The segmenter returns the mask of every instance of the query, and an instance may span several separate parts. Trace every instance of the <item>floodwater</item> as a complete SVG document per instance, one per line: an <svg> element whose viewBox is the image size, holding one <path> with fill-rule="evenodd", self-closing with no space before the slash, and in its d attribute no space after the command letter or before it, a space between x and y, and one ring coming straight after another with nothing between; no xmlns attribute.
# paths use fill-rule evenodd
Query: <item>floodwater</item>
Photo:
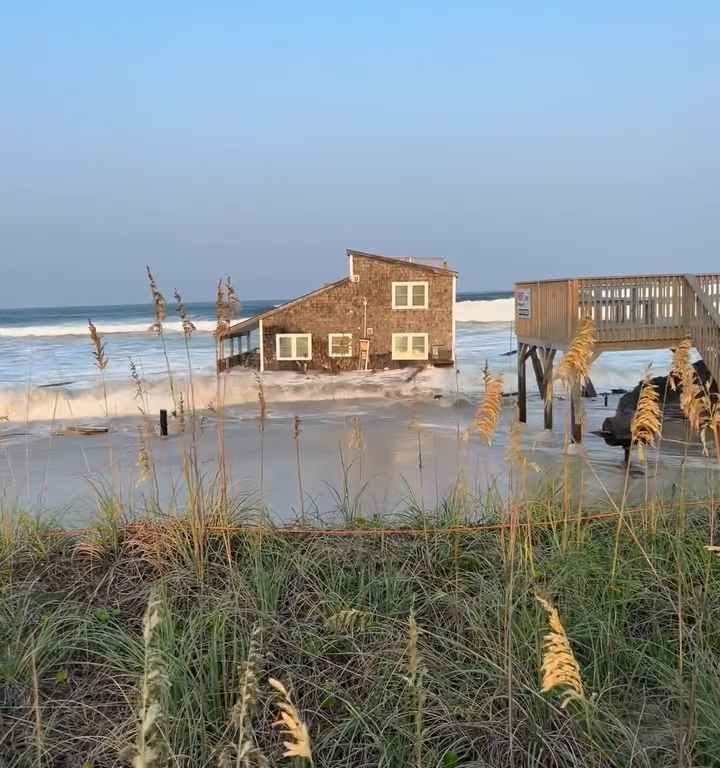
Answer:
<svg viewBox="0 0 720 768"><path fill-rule="evenodd" d="M617 398L585 400L585 437L581 446L567 446L568 401L556 401L554 431L543 430L542 403L536 395L528 400L528 424L521 428L522 454L536 466L509 477L506 455L515 408L514 398L508 396L492 446L483 445L477 436L463 439L477 403L462 396L444 395L391 399L344 399L270 404L262 433L255 404L226 407L224 414L224 451L231 494L265 508L276 521L289 522L304 514L308 521L341 522L347 513L366 518L403 516L412 506L434 510L458 484L478 501L471 515L480 520L489 491L502 497L518 492L518 477L524 476L523 490L547 486L571 477L573 504L609 506L608 495L619 503L627 477L621 449L610 447L593 432L615 410ZM97 514L99 495L111 493L124 501L130 515L142 515L147 500L159 498L163 510L183 509L186 497L185 466L193 430L163 438L156 435L147 441L154 478L144 480L138 463L140 418L112 418L110 433L92 436L55 434L57 424L33 423L31 430L15 424L0 434L0 505L55 517L68 527L83 526ZM684 446L684 424L668 425L662 451L647 450L647 465L634 454L626 484L630 499L655 491L666 496L684 485L699 489L716 482L716 461L705 458L697 446ZM198 418L196 445L203 482L209 487L218 473L219 416L208 410ZM297 441L293 436L294 417L298 416L300 432Z"/></svg>

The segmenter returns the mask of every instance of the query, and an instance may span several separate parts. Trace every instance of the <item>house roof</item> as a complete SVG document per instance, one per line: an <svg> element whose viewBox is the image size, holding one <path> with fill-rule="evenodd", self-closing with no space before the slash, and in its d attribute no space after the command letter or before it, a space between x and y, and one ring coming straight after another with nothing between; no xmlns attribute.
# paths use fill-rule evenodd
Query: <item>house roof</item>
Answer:
<svg viewBox="0 0 720 768"><path fill-rule="evenodd" d="M247 332L257 327L260 321L278 312L314 296L321 294L350 281L349 276L336 281L326 284L319 288L232 325L223 335L224 339ZM454 275L458 274L454 270L412 260L411 258L396 258L354 250L348 249L347 256L358 256L404 266L411 266L417 269L437 274Z"/></svg>
<svg viewBox="0 0 720 768"><path fill-rule="evenodd" d="M446 264L444 260L440 259L423 261L424 260L417 260L413 257L392 257L355 250L347 249L347 256L359 256L398 265L411 266L418 269L439 274L446 274L457 275L457 271L449 269L445 266L439 266L429 263L431 261L437 261Z"/></svg>
<svg viewBox="0 0 720 768"><path fill-rule="evenodd" d="M222 336L226 338L244 333L257 327L259 321L289 307L339 286L349 282L349 276L333 282L326 284L319 288L272 308L232 325Z"/></svg>

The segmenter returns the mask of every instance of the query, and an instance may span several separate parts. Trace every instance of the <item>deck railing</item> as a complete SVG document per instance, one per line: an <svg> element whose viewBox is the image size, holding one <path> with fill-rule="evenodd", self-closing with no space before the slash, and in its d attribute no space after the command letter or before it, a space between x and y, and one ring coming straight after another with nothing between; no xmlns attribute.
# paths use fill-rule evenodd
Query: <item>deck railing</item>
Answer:
<svg viewBox="0 0 720 768"><path fill-rule="evenodd" d="M516 332L520 342L561 349L567 348L582 318L591 318L595 323L598 349L636 349L669 347L689 336L715 378L720 382L720 274L713 274L637 276L551 280L516 284Z"/></svg>
<svg viewBox="0 0 720 768"><path fill-rule="evenodd" d="M693 328L708 333L708 322L714 324L707 308L711 308L720 319L720 274L695 275L696 287L691 286L686 275L663 275L568 279L516 284L516 292L525 292L516 307L516 331L519 339L532 343L536 342L562 349L566 348L574 334L580 319L587 317L595 322L599 348L646 348L668 346L687 336Z"/></svg>

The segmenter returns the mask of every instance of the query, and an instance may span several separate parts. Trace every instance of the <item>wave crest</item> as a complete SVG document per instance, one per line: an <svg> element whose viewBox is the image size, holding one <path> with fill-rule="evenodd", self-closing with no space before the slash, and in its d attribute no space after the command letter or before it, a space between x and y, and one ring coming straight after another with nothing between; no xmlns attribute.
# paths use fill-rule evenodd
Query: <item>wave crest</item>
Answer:
<svg viewBox="0 0 720 768"><path fill-rule="evenodd" d="M514 318L514 298L502 298L490 300L468 300L457 302L455 306L455 317L457 322L474 323L512 322Z"/></svg>
<svg viewBox="0 0 720 768"><path fill-rule="evenodd" d="M65 325L44 325L8 326L0 327L0 337L7 338L40 337L88 336L88 324L78 323ZM145 334L150 332L152 320L148 320L144 322L126 323L96 323L97 330L101 335L126 334ZM211 333L215 331L216 325L215 320L193 320L198 332ZM166 333L182 333L182 325L180 321L172 321L162 324Z"/></svg>

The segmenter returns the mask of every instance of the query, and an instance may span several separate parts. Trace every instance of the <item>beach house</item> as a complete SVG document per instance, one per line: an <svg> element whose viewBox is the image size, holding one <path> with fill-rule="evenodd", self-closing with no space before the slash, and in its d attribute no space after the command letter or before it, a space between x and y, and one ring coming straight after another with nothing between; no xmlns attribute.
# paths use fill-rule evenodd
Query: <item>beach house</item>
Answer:
<svg viewBox="0 0 720 768"><path fill-rule="evenodd" d="M346 370L394 368L411 365L453 365L455 358L455 328L454 313L457 273L449 268L445 261L408 258L394 258L351 250L347 250L348 274L340 280L325 285L305 295L232 325L223 335L218 346L218 370L223 371L236 366L254 367L260 370L316 370L332 372Z"/></svg>

